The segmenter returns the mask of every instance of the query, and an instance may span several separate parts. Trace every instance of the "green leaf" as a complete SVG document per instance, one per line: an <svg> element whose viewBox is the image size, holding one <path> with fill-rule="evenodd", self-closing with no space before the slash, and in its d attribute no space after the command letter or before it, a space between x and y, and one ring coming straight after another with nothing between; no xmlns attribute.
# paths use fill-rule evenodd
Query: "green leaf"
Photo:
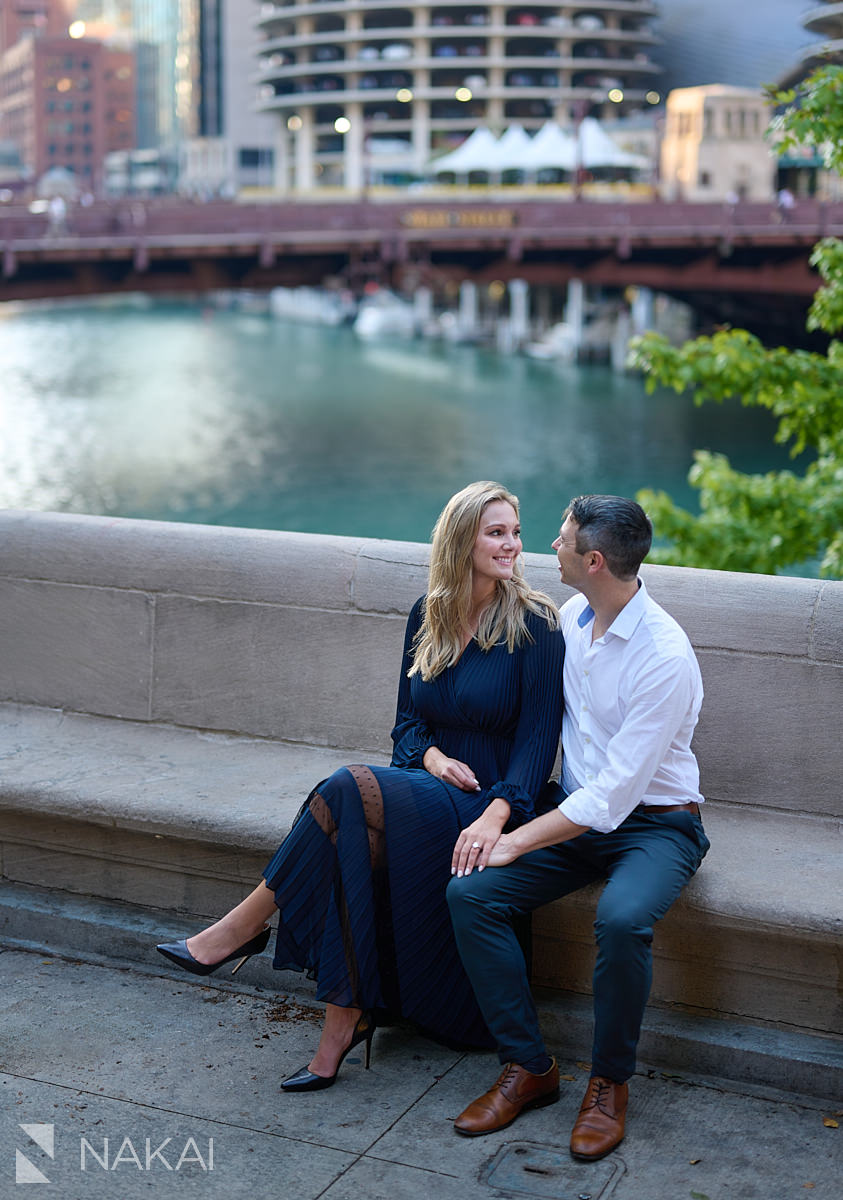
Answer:
<svg viewBox="0 0 843 1200"><path fill-rule="evenodd" d="M843 241L826 237L815 246L810 260L822 278L806 322L809 329L822 330L832 337L825 355L783 347L767 348L746 329L724 329L676 347L652 332L632 341L629 363L643 372L648 392L660 386L691 393L696 405L738 398L743 405L767 408L776 420L775 442L788 446L794 458L805 453L803 471L780 471L754 475L737 472L723 455L697 450L687 478L699 495L699 516L679 508L664 492L641 491L638 498L652 516L659 540L650 560L699 567L771 573L818 559L823 577L843 577L843 343L833 336L843 330ZM827 66L814 71L795 91L767 92L773 102L785 106L770 127L779 151L796 144L817 145L830 169L843 170L843 67Z"/></svg>

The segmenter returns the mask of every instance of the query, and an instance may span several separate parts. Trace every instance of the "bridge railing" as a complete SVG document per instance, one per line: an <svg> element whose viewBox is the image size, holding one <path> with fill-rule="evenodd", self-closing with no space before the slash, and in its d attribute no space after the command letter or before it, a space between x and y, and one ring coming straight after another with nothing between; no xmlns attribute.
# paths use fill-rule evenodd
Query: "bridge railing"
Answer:
<svg viewBox="0 0 843 1200"><path fill-rule="evenodd" d="M416 236L435 229L440 234L450 227L460 236L481 236L497 230L509 232L526 229L557 233L617 229L632 234L668 230L682 236L700 231L738 234L775 233L778 237L815 238L843 231L843 204L827 204L805 199L783 215L774 203L700 204L655 201L633 203L544 200L455 200L414 197L391 201L377 201L242 204L226 202L193 203L167 200L144 201L137 199L72 207L58 229L52 225L47 214L32 214L24 206L0 207L0 244L56 237L134 239L189 235L213 239L253 235L261 239L308 232L363 232L375 229L389 234Z"/></svg>

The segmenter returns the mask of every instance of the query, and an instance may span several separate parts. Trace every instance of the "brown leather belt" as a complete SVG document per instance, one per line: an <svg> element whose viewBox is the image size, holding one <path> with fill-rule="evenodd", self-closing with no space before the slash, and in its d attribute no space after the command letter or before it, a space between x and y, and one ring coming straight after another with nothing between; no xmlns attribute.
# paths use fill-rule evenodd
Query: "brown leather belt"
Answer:
<svg viewBox="0 0 843 1200"><path fill-rule="evenodd" d="M659 805L641 804L637 806L637 811L653 814L661 814L680 811L688 811L700 817L700 808L698 802L689 802L684 804L668 805Z"/></svg>

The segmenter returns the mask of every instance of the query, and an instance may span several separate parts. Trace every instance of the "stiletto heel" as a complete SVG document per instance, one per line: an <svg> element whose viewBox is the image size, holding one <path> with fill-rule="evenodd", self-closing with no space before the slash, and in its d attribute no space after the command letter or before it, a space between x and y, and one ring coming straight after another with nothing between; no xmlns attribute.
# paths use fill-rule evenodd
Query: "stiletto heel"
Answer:
<svg viewBox="0 0 843 1200"><path fill-rule="evenodd" d="M224 964L235 959L240 960L231 972L232 977L251 956L262 953L266 948L272 930L268 926L262 932L221 960L212 964L204 964L195 959L187 948L186 939L175 943L157 945L156 949L166 958L190 973L203 976L207 976Z"/></svg>
<svg viewBox="0 0 843 1200"><path fill-rule="evenodd" d="M251 954L245 954L237 963L231 972L232 978L237 972L248 960L251 956Z"/></svg>
<svg viewBox="0 0 843 1200"><path fill-rule="evenodd" d="M298 1092L322 1090L331 1087L335 1083L344 1060L351 1050L362 1042L365 1042L365 1054L364 1061L365 1069L369 1069L370 1065L372 1041L376 1028L375 1016L370 1012L364 1012L358 1020L350 1043L339 1059L336 1070L332 1076L326 1077L312 1073L306 1066L281 1083L281 1090L288 1092Z"/></svg>

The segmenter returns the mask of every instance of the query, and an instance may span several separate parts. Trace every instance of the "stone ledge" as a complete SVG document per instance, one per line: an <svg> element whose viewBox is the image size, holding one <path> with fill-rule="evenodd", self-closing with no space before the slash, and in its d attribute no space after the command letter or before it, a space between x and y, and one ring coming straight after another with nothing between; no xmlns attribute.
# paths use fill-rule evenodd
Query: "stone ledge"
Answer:
<svg viewBox="0 0 843 1200"><path fill-rule="evenodd" d="M4 550L0 579L76 584L89 587L261 603L404 615L425 586L429 546L420 543L60 513L8 510L0 512L0 529ZM696 648L725 649L839 664L843 650L843 582L647 565L641 569L651 594L684 626ZM561 584L553 555L528 553L525 560L530 581L562 603L572 592Z"/></svg>
<svg viewBox="0 0 843 1200"><path fill-rule="evenodd" d="M157 907L196 920L212 918L238 901L256 880L310 790L335 769L352 762L387 762L386 757L359 750L328 748L77 714L20 705L0 705L0 810L4 810L0 873L13 884L56 888L58 897L91 896L103 900ZM840 1002L834 984L843 910L839 880L841 819L763 810L750 805L710 803L703 812L713 851L658 929L654 999L742 1018L782 1021L806 1031L830 1031L840 1026ZM561 991L588 991L593 959L593 920L597 886L543 908L536 916L535 978L541 983Z"/></svg>
<svg viewBox="0 0 843 1200"><path fill-rule="evenodd" d="M196 841L207 841L251 849L277 844L288 830L297 811L315 784L343 765L360 760L362 752L105 718L21 705L0 705L2 783L0 787L0 808L75 820L119 830L136 830ZM366 752L364 762L387 763L387 756Z"/></svg>
<svg viewBox="0 0 843 1200"><path fill-rule="evenodd" d="M23 813L236 848L258 853L271 852L288 830L297 811L315 784L345 764L362 761L384 765L389 758L363 750L329 748L97 717L21 705L0 705L2 779L0 808ZM823 936L839 935L843 926L839 866L843 844L843 820L765 810L747 806L711 803L704 808L704 819L713 850L674 908L690 908L712 919L769 926Z"/></svg>

